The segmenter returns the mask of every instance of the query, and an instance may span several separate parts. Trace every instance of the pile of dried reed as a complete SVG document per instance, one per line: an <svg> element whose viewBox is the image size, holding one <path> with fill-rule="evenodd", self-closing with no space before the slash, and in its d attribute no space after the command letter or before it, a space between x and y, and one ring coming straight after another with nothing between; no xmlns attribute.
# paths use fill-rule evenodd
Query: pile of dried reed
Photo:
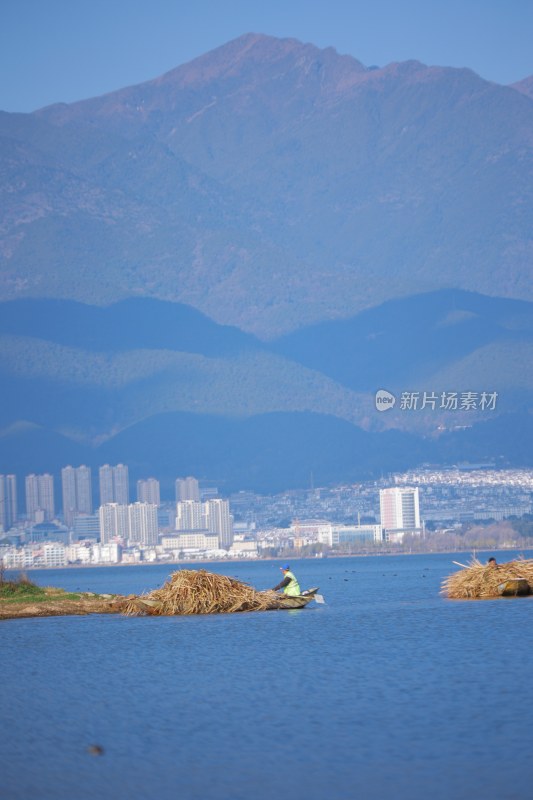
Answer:
<svg viewBox="0 0 533 800"><path fill-rule="evenodd" d="M508 580L525 579L533 592L533 560L520 559L495 566L484 564L474 558L460 571L450 576L443 581L441 593L452 599L462 599L473 598L478 599L499 597L498 586Z"/></svg>
<svg viewBox="0 0 533 800"><path fill-rule="evenodd" d="M135 615L146 613L156 615L179 615L225 613L266 610L277 608L279 603L279 595L272 591L258 592L248 585L228 577L210 573L205 570L179 570L172 574L162 587L140 597L131 596L125 600L122 610L124 614Z"/></svg>

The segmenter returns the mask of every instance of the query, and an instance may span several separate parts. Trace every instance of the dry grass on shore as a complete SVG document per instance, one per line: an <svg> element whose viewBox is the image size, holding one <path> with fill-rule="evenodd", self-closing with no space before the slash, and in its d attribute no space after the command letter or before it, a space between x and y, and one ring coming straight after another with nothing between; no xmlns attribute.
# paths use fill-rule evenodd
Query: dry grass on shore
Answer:
<svg viewBox="0 0 533 800"><path fill-rule="evenodd" d="M520 559L495 566L483 564L474 557L470 563L461 570L445 579L442 584L441 593L452 599L482 599L500 597L498 586L508 580L525 579L533 592L533 560Z"/></svg>
<svg viewBox="0 0 533 800"><path fill-rule="evenodd" d="M124 614L135 615L146 613L157 615L180 615L226 613L266 610L276 608L279 601L279 595L272 591L258 592L248 585L237 580L200 570L178 570L172 574L163 587L141 596L127 598L122 609Z"/></svg>

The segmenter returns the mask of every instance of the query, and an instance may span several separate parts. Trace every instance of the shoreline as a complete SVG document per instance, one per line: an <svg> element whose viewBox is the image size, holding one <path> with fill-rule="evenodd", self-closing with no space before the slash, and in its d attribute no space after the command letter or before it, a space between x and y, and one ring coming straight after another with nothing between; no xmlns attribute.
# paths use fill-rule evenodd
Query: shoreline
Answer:
<svg viewBox="0 0 533 800"><path fill-rule="evenodd" d="M450 555L466 553L476 558L476 553L483 553L496 552L501 553L510 552L533 551L531 547L522 548L515 546L502 548L470 548L462 550L424 551L410 552L349 553L331 553L322 557L293 555L289 556L275 556L267 558L213 559L202 559L198 560L186 559L174 561L143 561L132 563L121 563L72 564L57 566L45 566L13 568L6 568L6 574L27 573L35 571L69 570L76 569L126 568L133 567L200 565L206 567L210 564L224 564L228 565L284 561L325 561L330 559L351 558L349 559L380 557Z"/></svg>
<svg viewBox="0 0 533 800"><path fill-rule="evenodd" d="M99 594L91 592L68 592L64 589L53 587L42 587L42 591L47 596L25 597L18 599L0 599L0 620L62 616L86 616L94 614L121 614L126 600L134 595L108 594ZM476 551L471 550L424 553L391 553L336 555L331 558L367 558L376 555L382 556L445 555L451 556L468 553L471 558L475 558L477 554L492 552L514 552L520 555L528 553L528 549L506 548L504 550ZM156 566L178 567L185 565L205 568L209 566L209 562L184 561L168 563L155 562ZM105 566L105 567L153 566L154 562L141 562L137 564L125 564L87 565L82 568ZM55 569L64 570L80 568L73 565L61 567L53 567L33 568L28 571L36 571L40 569L47 571ZM257 559L241 559L242 563L257 563ZM318 560L322 561L327 559L317 559L308 556L301 559L309 561ZM273 559L262 559L259 561L282 561L287 559L275 558ZM226 560L221 559L210 563L229 564Z"/></svg>

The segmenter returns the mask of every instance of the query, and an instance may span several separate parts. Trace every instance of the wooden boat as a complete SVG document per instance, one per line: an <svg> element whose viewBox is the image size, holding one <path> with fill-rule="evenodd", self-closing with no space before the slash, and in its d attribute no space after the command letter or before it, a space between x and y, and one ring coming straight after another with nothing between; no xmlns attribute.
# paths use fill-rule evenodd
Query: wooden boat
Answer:
<svg viewBox="0 0 533 800"><path fill-rule="evenodd" d="M279 609L296 609L305 607L309 603L314 600L319 588L315 587L305 591L301 595L295 596L291 596L283 594L279 594L279 604L272 606L272 610ZM155 600L143 597L133 597L129 598L135 605L140 613L147 615L158 615L160 603Z"/></svg>
<svg viewBox="0 0 533 800"><path fill-rule="evenodd" d="M135 597L137 598L132 598L139 611L140 612L147 615L157 615L160 604L157 601L139 597Z"/></svg>
<svg viewBox="0 0 533 800"><path fill-rule="evenodd" d="M497 589L500 596L508 597L509 596L525 596L531 594L531 588L527 580L518 578L519 579L510 579L498 585Z"/></svg>
<svg viewBox="0 0 533 800"><path fill-rule="evenodd" d="M294 596L286 595L280 595L280 600L279 609L289 609L302 608L315 599L315 596L318 591L318 587L303 591L301 595Z"/></svg>

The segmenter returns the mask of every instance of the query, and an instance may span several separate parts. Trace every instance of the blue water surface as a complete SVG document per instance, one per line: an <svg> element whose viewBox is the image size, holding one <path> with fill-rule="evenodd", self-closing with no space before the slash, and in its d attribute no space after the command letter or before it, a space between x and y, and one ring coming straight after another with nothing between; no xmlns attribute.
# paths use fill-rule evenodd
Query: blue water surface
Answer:
<svg viewBox="0 0 533 800"><path fill-rule="evenodd" d="M0 652L2 744L0 751L0 796L14 800L83 800L90 798L244 800L290 796L294 799L350 798L412 800L524 798L530 796L533 774L530 752L529 719L533 696L532 600L450 601L438 595L442 579L457 569L452 560L466 561L465 554L305 560L291 564L303 586L320 586L327 603L300 610L212 616L131 618L113 615L12 620L0 622ZM33 572L31 577L41 584L101 592L138 593L162 585L172 567L156 565ZM279 562L212 564L208 568L267 589L279 581ZM104 748L101 756L89 754L93 743Z"/></svg>

